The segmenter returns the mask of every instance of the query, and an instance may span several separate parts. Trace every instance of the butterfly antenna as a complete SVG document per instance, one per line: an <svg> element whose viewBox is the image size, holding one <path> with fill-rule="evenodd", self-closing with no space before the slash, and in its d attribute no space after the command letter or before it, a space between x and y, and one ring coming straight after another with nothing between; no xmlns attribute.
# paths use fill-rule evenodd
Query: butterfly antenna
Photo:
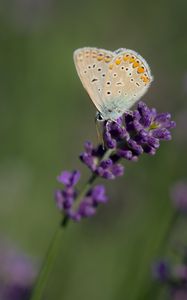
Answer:
<svg viewBox="0 0 187 300"><path fill-rule="evenodd" d="M95 120L96 131L97 133L98 143L102 145L103 151L105 149L103 136L102 133L101 128L99 124L100 123L97 118L97 117L96 115Z"/></svg>

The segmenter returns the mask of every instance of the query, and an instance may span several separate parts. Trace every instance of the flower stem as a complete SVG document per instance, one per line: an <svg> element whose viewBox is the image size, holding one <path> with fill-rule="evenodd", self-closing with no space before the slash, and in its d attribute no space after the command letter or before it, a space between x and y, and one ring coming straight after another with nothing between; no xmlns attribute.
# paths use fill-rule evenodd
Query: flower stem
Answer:
<svg viewBox="0 0 187 300"><path fill-rule="evenodd" d="M58 254L59 244L63 230L67 225L69 221L69 217L65 215L60 225L57 229L52 239L50 244L45 258L40 272L31 296L30 300L41 300L43 295L44 289L47 283L48 278L55 261L57 254ZM80 203L91 187L93 183L96 179L97 178L97 174L93 173L81 191L76 199L74 207L76 209L79 205ZM102 160L109 158L113 151L114 150L107 150L101 159Z"/></svg>
<svg viewBox="0 0 187 300"><path fill-rule="evenodd" d="M59 243L61 239L63 231L63 230L62 226L59 226L55 232L48 249L42 266L32 293L31 296L30 300L38 300L42 299L43 293L50 273L53 265L54 265L55 259L57 255L59 247Z"/></svg>

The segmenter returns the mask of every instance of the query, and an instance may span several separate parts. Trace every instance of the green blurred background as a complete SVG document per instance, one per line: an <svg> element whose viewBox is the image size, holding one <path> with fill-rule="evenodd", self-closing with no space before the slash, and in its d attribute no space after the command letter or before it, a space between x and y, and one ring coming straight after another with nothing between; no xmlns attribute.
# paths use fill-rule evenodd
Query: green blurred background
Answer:
<svg viewBox="0 0 187 300"><path fill-rule="evenodd" d="M149 91L143 99L148 105L156 107L160 111L170 111L179 125L173 132L173 141L163 144L155 157L143 156L138 163L126 162L126 175L113 182L106 182L110 202L99 209L97 216L80 224L69 224L62 241L58 260L49 281L44 299L49 300L55 299L66 300L80 299L85 300L141 299L150 282L150 264L157 256L162 255L161 242L171 217L172 211L169 194L169 189L176 180L187 177L186 167L187 135L186 121L187 117L187 61L186 20L187 1L111 1L101 0L89 1L19 0L1 0L0 5L0 118L1 122L0 173L0 234L12 240L27 253L42 260L51 238L60 218L53 199L54 190L58 185L55 179L61 170L79 168L83 173L83 181L89 173L77 158L83 147L83 142L88 139L97 142L94 120L95 108L84 90L76 73L72 57L73 51L77 48L85 46L94 46L113 50L122 47L133 49L143 55L150 65L155 79ZM184 238L182 229L179 235Z"/></svg>

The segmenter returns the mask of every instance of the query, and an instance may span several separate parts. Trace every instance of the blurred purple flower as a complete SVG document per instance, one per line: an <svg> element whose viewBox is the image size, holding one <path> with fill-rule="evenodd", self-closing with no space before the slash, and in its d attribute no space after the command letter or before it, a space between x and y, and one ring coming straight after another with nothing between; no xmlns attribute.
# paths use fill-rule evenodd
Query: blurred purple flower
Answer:
<svg viewBox="0 0 187 300"><path fill-rule="evenodd" d="M179 288L173 289L172 293L171 294L172 300L187 300L187 287L185 288Z"/></svg>
<svg viewBox="0 0 187 300"><path fill-rule="evenodd" d="M62 172L58 177L58 181L66 187L62 190L57 190L55 194L55 198L57 206L67 217L77 221L84 217L89 217L95 214L97 206L101 202L106 202L105 190L103 186L97 186L91 189L91 184L94 182L95 178L99 177L111 180L124 174L124 166L119 161L123 159L134 161L137 161L139 156L144 153L147 153L151 155L155 154L160 145L160 141L165 140L167 141L171 139L170 129L175 128L175 122L171 121L171 115L168 113L164 113L158 114L155 108L149 109L145 103L139 102L136 110L130 114L125 114L117 120L115 121L108 120L103 123L103 139L105 147L101 145L94 147L92 143L88 141L84 144L84 150L80 155L80 160L91 170L92 174L89 188L83 194L78 192L75 186L78 182L80 178L80 173L77 171L70 172L66 171ZM103 195L103 201L97 201L95 189L99 193Z"/></svg>
<svg viewBox="0 0 187 300"><path fill-rule="evenodd" d="M168 289L170 295L169 299L174 300L187 300L187 264L183 258L184 263L179 264L175 264L169 263L165 261L161 261L154 264L153 269L153 277L157 280L165 284L165 286L170 289ZM184 253L185 255L186 257L186 253Z"/></svg>
<svg viewBox="0 0 187 300"><path fill-rule="evenodd" d="M24 300L28 299L35 279L37 274L38 268L37 264L29 257L19 251L13 246L9 244L2 240L0 243L0 267L1 265L0 272L0 295L1 299L6 300Z"/></svg>
<svg viewBox="0 0 187 300"><path fill-rule="evenodd" d="M173 270L174 276L179 280L184 282L185 280L187 284L187 265L183 264L179 264L181 265L176 265Z"/></svg>
<svg viewBox="0 0 187 300"><path fill-rule="evenodd" d="M152 267L152 272L153 276L156 280L163 281L167 281L169 277L170 273L170 267L168 263L169 262L167 262L163 260L161 261L155 262Z"/></svg>
<svg viewBox="0 0 187 300"><path fill-rule="evenodd" d="M179 182L178 182L172 187L171 192L171 197L176 208L182 212L187 212L187 182L181 182L183 181Z"/></svg>

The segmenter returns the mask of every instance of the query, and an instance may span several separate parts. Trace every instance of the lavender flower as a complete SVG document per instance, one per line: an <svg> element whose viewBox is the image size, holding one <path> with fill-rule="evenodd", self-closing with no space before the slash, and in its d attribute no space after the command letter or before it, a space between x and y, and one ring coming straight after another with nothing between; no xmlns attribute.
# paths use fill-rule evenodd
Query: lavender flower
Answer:
<svg viewBox="0 0 187 300"><path fill-rule="evenodd" d="M76 191L75 185L80 178L80 172L78 171L69 172L64 170L58 178L59 181L64 184L65 187L64 190L57 190L55 196L57 206L60 210L65 212L68 217L76 221L80 221L84 217L89 217L95 214L97 206L101 203L107 202L107 198L105 194L105 189L103 185L98 185L92 188L88 189L83 198L78 208L75 201L78 194L77 189Z"/></svg>
<svg viewBox="0 0 187 300"><path fill-rule="evenodd" d="M103 135L104 147L101 145L94 147L92 143L87 141L84 146L84 150L80 155L80 159L91 171L92 175L85 188L80 192L77 190L76 185L80 178L80 172L76 171L70 172L66 171L62 172L58 178L58 181L64 185L64 190L56 190L55 197L56 203L60 211L64 212L66 217L78 221L85 217L89 217L95 214L99 204L107 202L107 198L105 194L105 190L103 186L99 186L91 187L97 177L104 178L110 180L115 178L124 174L124 166L119 161L124 159L126 160L137 161L140 155L144 153L154 155L160 146L160 141L164 140L167 141L171 139L170 129L175 128L175 122L171 121L171 115L168 113L164 113L158 114L155 108L149 109L145 103L139 102L137 109L131 114L125 114L117 120L115 121L108 120L103 123ZM97 194L102 195L102 200L97 198Z"/></svg>
<svg viewBox="0 0 187 300"><path fill-rule="evenodd" d="M182 181L177 183L176 183L171 190L171 197L176 208L182 212L187 212L187 183Z"/></svg>
<svg viewBox="0 0 187 300"><path fill-rule="evenodd" d="M89 169L97 175L106 179L114 179L119 176L122 176L124 173L124 167L120 164L116 162L119 158L114 155L111 155L110 158L104 159L101 158L105 155L105 151L101 145L100 145L96 148L95 149L91 142L86 142L84 146L85 150L80 156L81 161L87 165Z"/></svg>
<svg viewBox="0 0 187 300"><path fill-rule="evenodd" d="M105 142L108 148L114 149L115 148L119 157L124 158L128 160L136 160L141 154L146 153L153 155L155 154L160 145L160 140L170 140L171 136L170 129L175 127L175 122L171 121L171 115L168 113L164 113L158 114L155 108L149 109L144 102L139 102L137 109L131 114L126 114L121 118L117 120L117 123L110 121L106 123L104 130L104 134Z"/></svg>

